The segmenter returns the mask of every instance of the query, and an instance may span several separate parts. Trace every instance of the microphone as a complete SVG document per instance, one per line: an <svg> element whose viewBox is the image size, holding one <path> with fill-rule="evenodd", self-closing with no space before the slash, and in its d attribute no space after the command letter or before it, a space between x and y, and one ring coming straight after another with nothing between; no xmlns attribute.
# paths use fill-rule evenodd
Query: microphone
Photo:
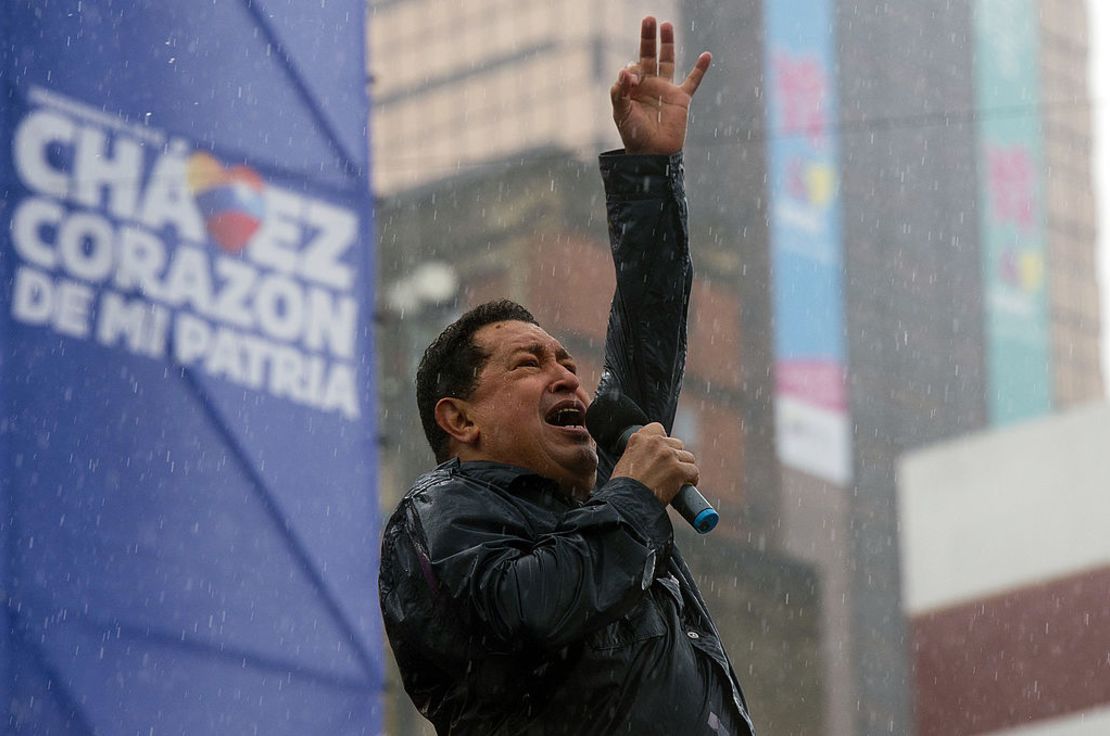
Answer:
<svg viewBox="0 0 1110 736"><path fill-rule="evenodd" d="M631 435L651 421L637 404L617 390L597 396L586 412L586 425L590 433L601 446L618 458L623 453ZM715 528L719 520L719 514L693 485L685 484L669 504L700 534L706 534Z"/></svg>

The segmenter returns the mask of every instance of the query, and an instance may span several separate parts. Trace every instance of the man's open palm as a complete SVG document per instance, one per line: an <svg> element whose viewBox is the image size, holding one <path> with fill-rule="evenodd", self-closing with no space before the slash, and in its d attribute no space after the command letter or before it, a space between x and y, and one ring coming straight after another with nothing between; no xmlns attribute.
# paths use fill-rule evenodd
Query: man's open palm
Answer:
<svg viewBox="0 0 1110 736"><path fill-rule="evenodd" d="M678 85L674 84L675 50L673 25L665 22L660 25L657 45L655 17L648 16L642 20L639 62L622 69L610 91L614 118L626 152L633 153L672 154L682 149L687 126L687 117L690 101L711 63L711 54L703 52L684 81Z"/></svg>

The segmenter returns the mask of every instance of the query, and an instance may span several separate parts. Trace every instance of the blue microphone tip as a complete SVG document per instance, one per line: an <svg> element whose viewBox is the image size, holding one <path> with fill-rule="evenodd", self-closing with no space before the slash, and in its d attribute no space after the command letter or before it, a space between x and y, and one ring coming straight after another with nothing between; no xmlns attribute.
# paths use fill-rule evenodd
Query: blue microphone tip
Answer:
<svg viewBox="0 0 1110 736"><path fill-rule="evenodd" d="M703 534L710 532L717 526L720 517L717 511L712 508L706 508L696 515L693 522L693 526L698 533Z"/></svg>

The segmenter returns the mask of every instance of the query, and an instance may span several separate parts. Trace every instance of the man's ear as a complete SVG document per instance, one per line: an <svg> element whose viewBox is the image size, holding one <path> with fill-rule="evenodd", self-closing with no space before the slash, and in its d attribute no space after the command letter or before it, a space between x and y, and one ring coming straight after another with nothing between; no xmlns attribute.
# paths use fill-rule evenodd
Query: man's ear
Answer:
<svg viewBox="0 0 1110 736"><path fill-rule="evenodd" d="M437 402L434 413L437 424L443 429L454 442L467 446L476 446L481 431L471 416L469 404L465 400L452 397L444 397Z"/></svg>

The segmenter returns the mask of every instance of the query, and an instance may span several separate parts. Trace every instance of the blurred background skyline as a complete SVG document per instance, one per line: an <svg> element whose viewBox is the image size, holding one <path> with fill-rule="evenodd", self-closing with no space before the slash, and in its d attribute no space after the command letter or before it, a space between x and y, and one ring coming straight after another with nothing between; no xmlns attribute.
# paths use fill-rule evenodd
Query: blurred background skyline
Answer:
<svg viewBox="0 0 1110 736"><path fill-rule="evenodd" d="M1095 128L1087 7L1065 0L994 0L902 4L849 0L715 3L655 2L501 4L382 0L371 5L370 36L379 253L383 293L395 296L380 333L385 376L410 376L420 350L453 313L502 294L527 304L577 357L589 384L596 379L610 279L595 162L598 151L619 146L609 118L608 85L636 49L629 32L646 12L675 21L681 71L703 48L714 52L714 65L695 98L685 154L695 269L687 379L675 432L692 446L724 521L712 540L681 538L693 568L707 576L710 603L730 652L743 652L757 723L771 734L1102 734L1109 725L1110 694L1101 654L1110 652L1103 626L1108 550L1083 520L1107 509L1096 490L1107 469L1096 446L1107 437L1101 316L1099 232L1092 150ZM407 446L418 429L411 423L384 452L383 499L428 465L426 449ZM408 381L382 386L390 418L411 413ZM393 712L403 733L421 728L402 700ZM1043 535L1034 562L1021 554L1035 531ZM1055 616L1046 601L1086 617Z"/></svg>
<svg viewBox="0 0 1110 736"><path fill-rule="evenodd" d="M413 376L424 346L463 309L499 296L522 301L575 356L587 384L596 385L613 278L597 153L617 146L607 89L633 53L644 13L675 21L681 70L704 48L716 58L693 103L685 156L694 270L687 372L674 431L698 454L703 489L723 516L711 537L675 530L749 696L758 730L768 736L1103 736L1110 731L1110 453L1106 325L1110 323L1110 72L1107 4L1056 0L608 0L239 0L194 4L11 0L0 7L0 72L6 93L0 118L0 295L0 706L0 733L429 734L402 690L381 635L375 583L379 520L433 461L414 409Z"/></svg>

